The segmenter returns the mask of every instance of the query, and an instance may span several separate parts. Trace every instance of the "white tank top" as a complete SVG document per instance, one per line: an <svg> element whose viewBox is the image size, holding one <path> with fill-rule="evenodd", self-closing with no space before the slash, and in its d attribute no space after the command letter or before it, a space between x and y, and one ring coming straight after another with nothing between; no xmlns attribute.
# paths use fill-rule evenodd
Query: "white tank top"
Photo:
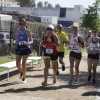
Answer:
<svg viewBox="0 0 100 100"><path fill-rule="evenodd" d="M93 42L93 38L91 36L90 40L91 38L89 46L89 53L91 54L95 54L99 53L99 44L98 40L95 42ZM97 36L97 38L98 38L98 37Z"/></svg>
<svg viewBox="0 0 100 100"><path fill-rule="evenodd" d="M78 42L78 38L80 36L78 35L75 37L74 38L72 34L70 41L71 52L72 51L73 51L77 53L81 53L81 48L74 40L75 38Z"/></svg>

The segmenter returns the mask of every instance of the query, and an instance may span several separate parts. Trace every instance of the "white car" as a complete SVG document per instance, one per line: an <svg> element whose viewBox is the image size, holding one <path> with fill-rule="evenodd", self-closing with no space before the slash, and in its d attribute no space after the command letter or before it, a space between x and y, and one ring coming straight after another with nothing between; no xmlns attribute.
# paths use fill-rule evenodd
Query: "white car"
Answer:
<svg viewBox="0 0 100 100"><path fill-rule="evenodd" d="M10 33L8 32L0 32L0 44L2 45L6 45L6 46L10 45ZM11 43L13 43L13 34L11 37Z"/></svg>

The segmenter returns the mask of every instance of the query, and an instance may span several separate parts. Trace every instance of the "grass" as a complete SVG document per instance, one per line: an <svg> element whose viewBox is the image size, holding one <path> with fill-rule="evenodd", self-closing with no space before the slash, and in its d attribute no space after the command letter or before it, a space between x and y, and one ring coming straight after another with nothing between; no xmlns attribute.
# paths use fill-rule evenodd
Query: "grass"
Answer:
<svg viewBox="0 0 100 100"><path fill-rule="evenodd" d="M7 59L0 59L0 64L2 64L13 61L16 59L11 59L5 58ZM0 72L6 71L5 70L5 68L0 68Z"/></svg>
<svg viewBox="0 0 100 100"><path fill-rule="evenodd" d="M0 64L3 64L8 62L15 61L15 59L11 59L5 58L7 59L0 59Z"/></svg>

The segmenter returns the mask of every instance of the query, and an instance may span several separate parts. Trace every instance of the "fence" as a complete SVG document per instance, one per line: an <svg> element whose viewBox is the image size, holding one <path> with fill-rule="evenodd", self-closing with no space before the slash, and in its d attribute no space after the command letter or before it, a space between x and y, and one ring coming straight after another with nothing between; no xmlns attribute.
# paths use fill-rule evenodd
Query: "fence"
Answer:
<svg viewBox="0 0 100 100"><path fill-rule="evenodd" d="M10 22L8 21L0 21L0 30L2 33L2 31L4 32L8 32L10 35L9 41L9 45L7 46L5 46L7 48L4 48L4 45L3 46L1 42L0 56L3 55L5 55L10 54L15 52L15 48L13 46L11 42L11 38L15 31L19 26L17 21ZM44 30L48 25L49 24L45 24L33 22L27 22L28 27L32 33L36 34L37 37L33 39L33 45L32 43L31 48L33 52L33 54L41 55L42 54L41 51L40 44L39 46L39 41L38 40L40 39L44 32ZM62 29L67 33L71 33L71 29L65 28ZM54 25L55 27L57 26L55 25Z"/></svg>

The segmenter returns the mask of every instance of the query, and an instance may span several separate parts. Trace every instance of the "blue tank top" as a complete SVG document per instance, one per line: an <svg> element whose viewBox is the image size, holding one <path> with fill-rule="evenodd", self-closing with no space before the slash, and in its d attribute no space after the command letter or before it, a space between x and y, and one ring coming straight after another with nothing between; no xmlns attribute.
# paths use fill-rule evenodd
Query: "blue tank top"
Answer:
<svg viewBox="0 0 100 100"><path fill-rule="evenodd" d="M16 42L17 48L15 49L23 50L31 48L30 47L30 45L26 46L24 44L25 42L29 42L29 38L27 34L27 28L24 29L22 34L20 31L20 28L18 28L18 32Z"/></svg>

